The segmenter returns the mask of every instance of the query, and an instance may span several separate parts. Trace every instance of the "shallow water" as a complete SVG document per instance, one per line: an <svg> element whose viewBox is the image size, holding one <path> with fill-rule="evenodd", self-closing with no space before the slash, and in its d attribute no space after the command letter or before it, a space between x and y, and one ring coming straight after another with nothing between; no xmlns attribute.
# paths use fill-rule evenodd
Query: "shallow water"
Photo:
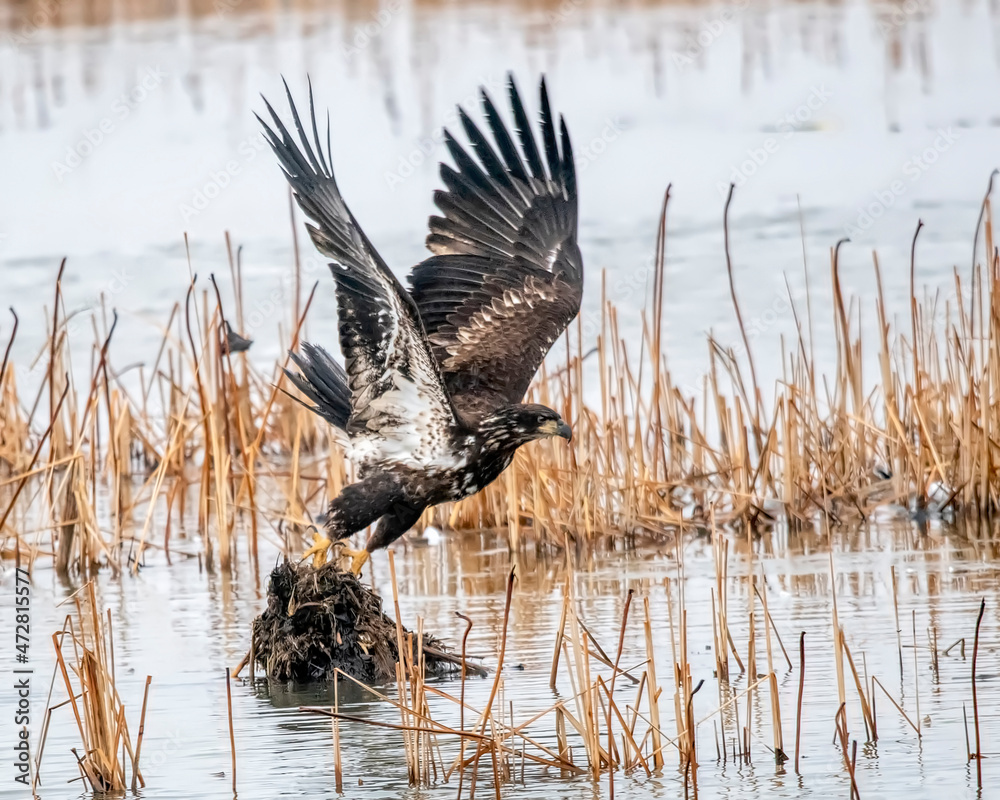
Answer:
<svg viewBox="0 0 1000 800"><path fill-rule="evenodd" d="M300 98L311 73L320 106L332 108L334 153L340 182L357 215L388 261L402 271L419 257L442 147L437 133L459 101L471 107L477 85L497 86L511 68L525 93L543 69L581 157L582 244L589 274L585 314L595 319L605 267L609 299L633 313L645 304L658 208L665 185L673 182L668 249L667 349L679 383L696 384L706 363L704 334L710 327L724 344L739 338L725 283L721 219L725 185L740 182L731 216L736 278L763 379L778 373L777 343L794 329L784 287L803 297L803 238L815 294L817 356L831 358L825 315L828 248L847 233L841 270L847 289L861 294L863 324L873 321L871 248L878 246L890 307L907 314L910 242L918 217L924 219L915 274L948 297L952 267L968 270L976 219L989 172L1000 159L1000 36L996 5L980 0L959 4L784 3L719 5L642 4L622 10L573 0L535 11L502 3L454 7L404 3L385 20L374 6L265 9L237 3L176 15L167 7L78 7L67 0L37 29L23 22L38 6L0 6L0 301L23 314L14 354L21 387L32 386L31 361L46 335L40 312L64 254L68 311L93 307L102 292L123 317L111 354L119 368L150 357L172 303L182 298L189 276L182 235L189 232L194 272L228 275L221 232L242 244L251 355L267 365L281 352L277 324L286 321L292 260L286 195L278 168L255 144L258 91L279 100L281 72ZM713 722L698 727L699 788L704 797L847 797L844 763L832 742L837 701L831 640L833 586L851 650L915 718L918 678L922 742L881 696L878 746L858 746L858 779L863 797L975 797L975 767L966 763L961 704L970 704L970 662L954 651L932 672L927 630L934 626L941 649L973 631L980 598L987 597L978 672L986 799L1000 782L1000 623L996 534L886 520L857 532L769 534L754 549L767 578L770 612L795 664L798 632L808 631L801 776L769 758L767 694L757 695L753 765L716 764ZM142 762L149 797L216 798L231 795L223 671L244 653L251 618L262 609L265 575L241 564L233 577L205 574L196 559L154 560L136 577L100 576L99 596L113 611L121 691L135 720L145 674L154 675ZM509 559L504 540L466 535L431 546L408 545L398 555L402 615L457 645L463 629L456 610L475 619L468 649L496 657ZM329 696L241 684L234 691L240 797L333 796L333 758L329 721L296 711ZM571 693L564 676L555 695L548 681L565 565L526 557L520 564L508 640L506 691L519 720ZM679 578L675 553L666 551L582 556L571 574L582 617L607 650L614 647L626 589L649 593L656 625L660 684L672 691L664 577ZM455 785L408 788L399 734L350 723L341 730L348 797L454 797ZM699 719L720 704L711 649L712 549L698 538L685 544L683 562L692 672L707 682L695 700ZM51 663L49 636L66 612L55 605L72 592L41 564L33 577L34 732L38 732ZM73 726L65 715L49 736L44 764L44 798L76 797ZM607 780L563 779L528 768L523 797L607 797ZM661 777L616 776L616 797L683 797L671 753ZM743 655L747 646L745 545L733 543L730 593L733 634ZM776 653L784 736L791 752L797 673ZM903 645L910 643L914 611L919 665L907 648L901 678L889 574L897 568ZM320 291L308 325L312 339L331 341L333 293ZM344 692L340 701L354 713L394 722L393 709ZM107 119L113 126L77 165L67 155ZM642 629L634 615L623 662L641 662ZM857 697L848 687L850 733L863 740ZM0 730L11 736L11 694L0 694ZM80 316L78 355L89 360L90 322ZM375 557L376 585L388 596L385 557ZM469 701L483 703L490 685L471 680ZM319 260L305 260L306 284L324 276ZM0 643L12 642L11 615L0 615ZM6 562L2 596L9 599L13 577ZM0 795L23 797L5 777ZM762 623L757 621L759 664L763 671ZM551 744L550 720L536 730ZM839 573L831 586L829 552Z"/></svg>
<svg viewBox="0 0 1000 800"><path fill-rule="evenodd" d="M837 697L831 634L832 588L836 589L839 615L859 670L878 678L916 720L915 672L918 683L922 741L881 695L877 704L878 744L866 745L857 695L848 683L848 717L852 737L859 739L858 780L862 797L991 797L975 793L975 769L966 765L961 705L971 706L971 641L980 598L987 599L979 652L979 710L984 752L993 753L1000 738L1000 571L996 541L972 540L960 529L933 525L925 534L905 523L834 535L769 533L754 545L753 566L766 576L769 612L796 668L790 671L776 643L774 653L786 749L793 753L798 633L806 631L806 668L800 773L772 761L767 692L755 695L751 765L716 760L716 730L711 719L698 727L699 787L703 797L846 797L850 788L839 749L832 745ZM142 759L146 797L222 798L231 795L224 667L236 663L247 647L250 619L262 608L261 577L243 565L232 578L204 573L194 558L168 566L154 559L137 577L100 580L99 597L113 612L119 688L134 728L145 674L153 674ZM468 534L397 548L401 612L408 626L423 616L427 628L457 646L464 628L455 611L475 620L467 649L494 665L502 623L508 555L501 539ZM250 685L245 679L233 687L239 797L333 796L333 753L329 720L299 712L298 705L332 704L331 691ZM671 694L670 641L664 578L682 578L674 554L639 551L598 554L578 565L571 578L580 616L606 650L614 653L626 590L636 590L621 664L632 666L644 661L640 599L650 596L661 685ZM511 608L504 689L517 720L525 720L573 692L564 669L554 693L547 686L566 568L531 554L522 557ZM347 797L454 797L455 782L422 789L408 787L400 733L344 722L341 732ZM708 538L694 538L683 547L683 586L688 617L689 658L694 681L706 680L695 700L696 717L708 716L721 702L714 671L710 593L716 579ZM46 635L62 622L55 604L72 590L59 584L51 571L40 567L35 573L32 662L35 672L35 714L40 716L52 661ZM76 796L81 791L63 784L77 772L68 748L78 745L68 708L52 726L43 763L43 799ZM607 779L596 785L587 777L567 779L527 765L525 786L504 789L525 797L607 797ZM746 546L734 540L730 564L730 622L741 657L747 658ZM662 776L616 776L617 796L668 798L684 796L673 750ZM396 710L345 686L340 695L341 711L391 723L399 722ZM937 632L939 652L962 636L968 637L965 659L955 647L934 672L928 644L931 627ZM890 573L896 569L904 659L900 675ZM469 679L466 696L474 707L489 695L489 680ZM374 558L375 583L392 606L385 558ZM529 728L542 742L555 747L552 715ZM432 712L441 722L458 723L454 705L432 699ZM758 670L766 671L762 613L756 603ZM984 761L984 786L1000 781L994 758ZM732 662L732 687L742 691L747 681ZM2 641L13 637L10 614L0 622ZM457 678L435 683L445 692L458 693ZM635 689L623 681L620 703L630 702ZM3 695L2 719L10 718L10 695ZM915 668L911 632L915 623L918 652ZM455 744L441 737L446 759ZM9 597L12 576L7 572L3 592ZM830 580L830 552L838 577ZM674 612L677 616L677 583L673 583ZM479 791L492 792L485 775Z"/></svg>

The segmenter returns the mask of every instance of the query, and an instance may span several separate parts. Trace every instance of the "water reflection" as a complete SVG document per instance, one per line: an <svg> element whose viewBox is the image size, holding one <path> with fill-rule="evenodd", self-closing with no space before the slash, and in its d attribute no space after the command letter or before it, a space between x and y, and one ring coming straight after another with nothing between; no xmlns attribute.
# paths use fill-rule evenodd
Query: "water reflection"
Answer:
<svg viewBox="0 0 1000 800"><path fill-rule="evenodd" d="M190 105L203 113L218 82L224 84L227 114L242 117L253 96L243 88L251 64L274 62L278 41L299 41L306 68L333 52L338 69L356 76L373 68L387 118L399 124L399 70L415 68L424 131L433 129L434 74L443 67L439 56L458 38L495 30L494 18L502 16L504 36L514 35L542 55L541 67L553 66L577 38L587 58L640 61L655 95L677 90L685 71L705 71L716 42L738 36L738 77L744 93L779 80L798 56L840 69L850 68L847 26L854 24L853 15L862 14L870 33L884 45L886 101L893 107L909 73L918 76L923 93L931 93L934 72L929 30L955 11L923 0L784 3L670 1L626 4L580 0L534 3L502 2L444 6L418 0L274 3L263 0L201 0L194 2L95 2L91 0L9 0L0 7L0 41L9 79L0 85L0 105L9 124L19 129L46 129L77 84L91 97L108 85L118 90L130 69L115 53L131 42L169 43L186 56L180 85ZM996 4L986 3L994 50L1000 55L1000 16ZM224 66L204 51L242 41L255 43L253 48L229 48ZM389 51L404 41L412 63L402 66ZM891 125L899 124L898 109L889 108Z"/></svg>
<svg viewBox="0 0 1000 800"><path fill-rule="evenodd" d="M728 600L731 635L744 664L748 658L750 597L755 596L757 670L767 670L761 592L766 588L770 621L782 642L772 653L788 743L798 682L798 633L805 630L808 660L802 736L805 748L798 776L789 763L776 769L766 753L771 712L766 692L756 692L748 713L755 735L753 764L732 763L736 727L748 724L745 700L698 727L701 792L743 798L829 796L845 786L844 763L829 741L836 704L830 624L834 594L854 659L869 677L876 676L912 717L916 712L915 679L920 686L921 743L886 700L879 705L879 742L865 746L857 697L848 691L852 736L860 739L858 770L862 785L891 799L941 784L972 786L975 777L960 771L965 758L959 706L967 701L971 636L980 597L988 599L980 652L979 703L983 736L1000 736L1000 675L994 654L1000 645L1000 553L997 526L935 525L924 535L916 524L903 521L846 529L789 531L784 525L750 539L729 532ZM503 532L479 532L424 541L410 535L395 547L402 618L411 627L423 616L426 628L456 644L465 628L456 611L475 620L467 649L493 662L501 634L506 577L513 561L518 573L508 633L504 689L518 719L526 719L573 693L562 672L554 692L547 686L563 593L569 590L582 619L605 650L614 650L628 589L637 599L624 640L622 664L639 674L645 659L640 607L649 597L663 689L670 693L671 624L676 625L683 590L691 674L706 685L696 698L699 719L750 685L732 658L729 681L716 681L711 596L716 586L713 542L694 533L660 552L615 545L578 555L526 546L512 557ZM193 558L166 565L161 553L152 553L138 577L101 575L98 596L113 611L121 695L139 698L144 675L154 675L147 731L147 797L222 797L228 781L214 776L228 769L227 728L222 673L244 653L251 618L264 606L258 588L277 553L264 546L259 570L245 560L232 577L205 573ZM298 706L332 704L332 687L269 686L260 681L239 683L234 694L241 796L272 796L293 786L322 794L333 779L329 720L299 713ZM399 734L345 722L342 733L345 776L353 797L375 797L408 792ZM521 791L527 797L606 797L607 786L535 772ZM40 563L35 576L36 627L41 631L54 628L63 613L54 602L68 593ZM47 747L45 774L50 788L73 775L71 726L56 724ZM616 777L618 791L633 797L681 797L682 782L669 766L660 778ZM399 722L398 712L360 689L342 683L338 697L341 710L375 720ZM372 582L386 597L389 593L386 557L376 554ZM471 678L466 688L471 705L484 703L492 681ZM536 723L533 735L555 747L552 725ZM451 705L435 705L435 719L457 725ZM421 796L453 796L454 785L441 785ZM49 670L51 657L39 646L37 669ZM442 691L456 693L457 680L435 681ZM621 678L623 698L637 689ZM727 756L715 761L717 741ZM10 620L2 620L0 635L7 634ZM446 757L452 745L441 739ZM755 593L749 575L758 575Z"/></svg>

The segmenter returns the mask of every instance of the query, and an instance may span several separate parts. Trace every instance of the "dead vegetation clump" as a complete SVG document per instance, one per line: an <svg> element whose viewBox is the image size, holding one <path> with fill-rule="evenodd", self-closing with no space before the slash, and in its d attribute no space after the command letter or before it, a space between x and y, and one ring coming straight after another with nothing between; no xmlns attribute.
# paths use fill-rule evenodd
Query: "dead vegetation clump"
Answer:
<svg viewBox="0 0 1000 800"><path fill-rule="evenodd" d="M252 657L270 679L283 682L305 683L333 679L338 670L364 682L381 683L395 680L399 652L396 623L383 613L381 598L363 585L353 573L341 571L333 561L316 569L307 563L296 565L286 560L271 572L266 609L253 623ZM440 642L430 635L424 635L422 646L430 674L452 672L459 660L445 652ZM413 635L404 630L404 639L413 648Z"/></svg>

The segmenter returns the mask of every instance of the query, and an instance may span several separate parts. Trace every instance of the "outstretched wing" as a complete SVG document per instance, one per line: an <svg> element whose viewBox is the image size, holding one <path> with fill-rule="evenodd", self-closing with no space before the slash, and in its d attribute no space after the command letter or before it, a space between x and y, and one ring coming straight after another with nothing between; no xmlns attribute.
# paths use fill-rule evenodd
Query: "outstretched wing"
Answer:
<svg viewBox="0 0 1000 800"><path fill-rule="evenodd" d="M445 130L445 139L456 168L441 164L441 175L448 191L437 191L433 199L445 216L431 216L427 246L435 255L414 267L408 281L453 403L461 410L476 413L521 400L547 351L579 311L583 285L583 262L577 242L577 190L573 154L565 122L560 118L558 139L544 80L540 84L542 148L537 144L513 77L509 78L508 91L520 147L516 145L489 96L483 90L482 101L493 144L461 108L460 119L479 163Z"/></svg>
<svg viewBox="0 0 1000 800"><path fill-rule="evenodd" d="M310 84L311 144L286 85L286 91L298 139L292 136L265 98L273 128L258 117L270 145L277 156L301 209L316 224L306 224L317 250L334 260L330 267L336 283L340 342L345 361L351 408L347 429L364 462L391 461L428 466L442 465L449 460L451 428L456 419L435 360L429 348L415 305L366 237L341 196L331 167L328 122L326 154L320 140Z"/></svg>

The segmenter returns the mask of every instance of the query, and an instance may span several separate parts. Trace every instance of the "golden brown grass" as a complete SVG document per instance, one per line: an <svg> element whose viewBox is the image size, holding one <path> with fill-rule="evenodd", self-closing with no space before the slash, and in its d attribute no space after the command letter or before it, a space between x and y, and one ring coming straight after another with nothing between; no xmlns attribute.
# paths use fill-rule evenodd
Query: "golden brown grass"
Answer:
<svg viewBox="0 0 1000 800"><path fill-rule="evenodd" d="M940 309L934 299L922 303L913 284L908 324L897 330L883 298L878 258L873 255L880 337L862 347L857 298L845 299L838 268L838 247L831 248L829 269L838 362L831 374L819 375L809 343L812 308L790 307L799 335L782 353L782 378L770 393L758 386L752 349L739 353L711 339L700 402L673 382L662 335L667 200L661 218L652 298L643 317L640 348L625 341L614 305L604 301L595 349L585 353L580 321L547 360L531 391L532 399L555 407L575 428L572 448L543 442L521 449L512 466L496 483L468 501L428 511L423 522L454 528L505 527L513 550L527 540L555 545L620 536L661 539L684 525L752 528L782 514L794 526L822 517L832 524L864 518L881 504L893 502L983 516L996 512L1000 487L996 443L1000 438L1000 407L993 400L1000 388L1000 268L988 193L983 205L980 257L967 275L954 272L954 299ZM9 363L0 378L0 534L4 556L53 556L58 571L138 568L150 548L198 558L226 570L241 551L255 559L261 537L289 553L299 550L311 519L351 476L349 467L321 421L287 397L279 363L265 373L254 367L246 352L229 353L220 341L224 320L243 330L241 267L230 247L231 314L217 283L192 280L186 296L168 315L157 352L139 370L139 389L128 388L113 369L115 315L102 307L94 318L93 368L82 385L72 375L60 270L47 320L48 345L39 357L45 376L37 396L22 396ZM285 345L295 346L317 286L296 302L277 333ZM879 366L877 385L864 385L861 365L866 358ZM175 531L181 518L196 538L178 542ZM107 513L97 509L98 488L111 499ZM716 650L724 663L726 644L721 639ZM731 286L739 320L738 291Z"/></svg>
<svg viewBox="0 0 1000 800"><path fill-rule="evenodd" d="M72 597L76 614L67 615L63 627L52 636L56 662L53 689L58 683L65 692L66 699L54 704L52 691L49 696L39 746L34 778L37 785L48 730L54 714L72 713L82 744L82 750L73 749L81 777L94 793L123 793L129 788L134 792L145 785L139 765L148 694L151 677L147 675L138 726L138 736L134 743L127 723L125 706L116 688L113 632L110 611L105 618L98 608L93 582L89 582Z"/></svg>

